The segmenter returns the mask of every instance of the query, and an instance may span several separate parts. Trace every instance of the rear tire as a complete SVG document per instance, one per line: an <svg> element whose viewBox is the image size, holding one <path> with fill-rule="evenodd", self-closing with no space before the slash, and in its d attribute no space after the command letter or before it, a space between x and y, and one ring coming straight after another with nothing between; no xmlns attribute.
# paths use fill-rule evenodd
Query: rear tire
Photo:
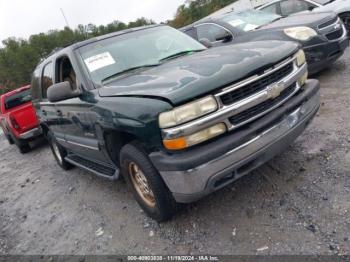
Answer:
<svg viewBox="0 0 350 262"><path fill-rule="evenodd" d="M57 162L57 163L62 169L67 170L68 170L74 167L72 165L64 159L67 155L67 150L66 152L65 148L58 144L55 138L51 132L49 130L47 133L47 139L50 146L52 152Z"/></svg>
<svg viewBox="0 0 350 262"><path fill-rule="evenodd" d="M346 13L340 14L339 16L343 22L345 26L348 33L348 37L350 37L350 12L348 12Z"/></svg>
<svg viewBox="0 0 350 262"><path fill-rule="evenodd" d="M121 151L120 158L122 173L136 200L147 215L159 222L163 222L169 220L176 212L177 208L177 204L163 180L148 158L146 154L137 143L131 143L123 147Z"/></svg>
<svg viewBox="0 0 350 262"><path fill-rule="evenodd" d="M31 151L31 148L28 142L22 142L18 144L17 145L21 154L25 154Z"/></svg>

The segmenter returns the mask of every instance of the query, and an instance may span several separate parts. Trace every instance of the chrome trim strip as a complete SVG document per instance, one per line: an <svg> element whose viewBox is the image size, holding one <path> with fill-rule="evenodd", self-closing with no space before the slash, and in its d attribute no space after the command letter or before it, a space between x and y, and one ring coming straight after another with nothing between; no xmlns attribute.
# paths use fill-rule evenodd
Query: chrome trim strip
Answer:
<svg viewBox="0 0 350 262"><path fill-rule="evenodd" d="M99 148L94 147L85 145L75 142L67 140L64 141L70 144L86 148L91 149L97 151L99 151Z"/></svg>
<svg viewBox="0 0 350 262"><path fill-rule="evenodd" d="M242 112L267 100L270 98L267 91L268 87L264 90L245 99L229 106L222 107L217 111L213 113L203 117L182 125L175 127L162 130L162 134L164 139L173 139L181 136L185 136L190 135L199 131L210 127L216 124L221 123L225 123L229 131L230 131L256 119L257 118L273 110L285 102L297 92L298 92L301 87L299 86L298 81L307 71L307 64L305 64L299 68L294 63L294 69L293 73L276 83L284 83L285 88L290 87L294 83L297 85L293 93L276 105L258 115L244 122L239 125L233 126L228 120L229 118Z"/></svg>

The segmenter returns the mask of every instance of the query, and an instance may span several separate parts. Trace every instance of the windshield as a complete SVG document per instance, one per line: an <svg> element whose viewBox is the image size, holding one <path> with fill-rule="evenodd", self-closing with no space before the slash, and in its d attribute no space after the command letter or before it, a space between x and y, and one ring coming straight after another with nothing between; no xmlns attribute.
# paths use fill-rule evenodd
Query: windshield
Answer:
<svg viewBox="0 0 350 262"><path fill-rule="evenodd" d="M193 39L185 34L177 30L167 26L160 26L121 35L102 40L80 48L80 52L84 63L94 83L101 85L104 80L112 78L136 69L142 69L160 65L162 63L166 63L169 59L173 59L179 56L188 54L206 49L203 45Z"/></svg>
<svg viewBox="0 0 350 262"><path fill-rule="evenodd" d="M274 14L272 14L257 10L246 10L248 11L238 12L233 12L225 15L220 19L230 24L235 27L240 29L244 31L250 31L256 29L261 26L265 25L272 22L273 21L278 19L282 17L281 16Z"/></svg>
<svg viewBox="0 0 350 262"><path fill-rule="evenodd" d="M31 90L29 89L25 90L24 90L13 95L5 98L5 106L6 110L8 110L26 103L30 101L31 101Z"/></svg>

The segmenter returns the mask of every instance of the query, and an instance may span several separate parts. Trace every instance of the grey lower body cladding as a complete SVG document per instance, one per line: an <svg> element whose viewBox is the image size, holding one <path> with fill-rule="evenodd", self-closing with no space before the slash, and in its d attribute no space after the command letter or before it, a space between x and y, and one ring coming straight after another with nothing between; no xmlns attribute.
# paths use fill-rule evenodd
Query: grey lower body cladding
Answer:
<svg viewBox="0 0 350 262"><path fill-rule="evenodd" d="M204 163L197 164L201 154L190 156L197 152L188 152L184 153L183 161L181 161L181 155L174 156L158 153L150 155L151 160L159 171L162 177L175 198L178 202L187 203L195 201L229 184L250 172L268 161L281 152L297 138L302 133L318 111L320 105L319 82L315 80L309 80L305 86L304 91L286 103L286 104L258 121L263 122L270 121L270 125L264 124L264 129L260 128L258 132L254 132L255 136L249 136L249 139L210 159L206 159ZM233 133L231 137L227 137L220 143L226 146L232 141L237 139ZM197 148L206 152L219 150L219 145L213 145L206 148ZM193 159L195 166L189 167L185 159ZM249 133L249 129L244 132Z"/></svg>

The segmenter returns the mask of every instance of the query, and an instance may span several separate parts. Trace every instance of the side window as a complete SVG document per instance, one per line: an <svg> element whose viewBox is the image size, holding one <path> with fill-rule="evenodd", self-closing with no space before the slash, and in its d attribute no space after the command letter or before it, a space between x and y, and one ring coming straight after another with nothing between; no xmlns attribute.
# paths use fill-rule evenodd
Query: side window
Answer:
<svg viewBox="0 0 350 262"><path fill-rule="evenodd" d="M266 8L259 9L262 11L268 13L278 14L278 4L276 3L265 7Z"/></svg>
<svg viewBox="0 0 350 262"><path fill-rule="evenodd" d="M292 14L304 11L310 10L316 7L312 4L308 2L301 0L285 0L280 3L281 11L282 16L288 16Z"/></svg>
<svg viewBox="0 0 350 262"><path fill-rule="evenodd" d="M194 28L189 28L191 29L187 29L187 30L183 32L185 33L193 38L196 38L195 32Z"/></svg>
<svg viewBox="0 0 350 262"><path fill-rule="evenodd" d="M32 76L31 87L32 92L32 96L33 100L41 98L40 97L40 79L40 68L37 68L34 72Z"/></svg>
<svg viewBox="0 0 350 262"><path fill-rule="evenodd" d="M65 56L57 60L56 69L57 67L57 78L56 76L57 81L55 82L59 83L62 82L66 82L66 81L70 83L73 89L77 89L76 74L70 61L68 57Z"/></svg>
<svg viewBox="0 0 350 262"><path fill-rule="evenodd" d="M42 96L43 98L47 98L47 90L52 84L53 86L53 66L52 61L45 66L43 70L42 81Z"/></svg>
<svg viewBox="0 0 350 262"><path fill-rule="evenodd" d="M208 39L211 43L224 40L226 36L227 37L232 36L228 31L221 27L213 24L205 24L197 26L197 30L198 40L204 39Z"/></svg>

